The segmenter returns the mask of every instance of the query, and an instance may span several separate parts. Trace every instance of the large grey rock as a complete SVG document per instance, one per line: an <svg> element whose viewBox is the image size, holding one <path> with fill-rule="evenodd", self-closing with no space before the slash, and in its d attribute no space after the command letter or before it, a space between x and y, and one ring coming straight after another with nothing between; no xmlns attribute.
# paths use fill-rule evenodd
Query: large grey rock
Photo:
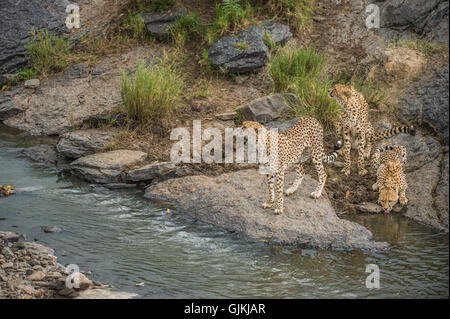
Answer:
<svg viewBox="0 0 450 319"><path fill-rule="evenodd" d="M264 66L267 61L270 57L268 49L264 43L263 39L264 33L264 29L258 25L247 30L242 31L236 35L232 35L224 37L216 41L211 47L208 52L208 56L213 66L220 68L224 68L231 73L241 73L250 71ZM239 47L239 45L243 45L243 47Z"/></svg>
<svg viewBox="0 0 450 319"><path fill-rule="evenodd" d="M42 163L44 165L49 167L53 167L56 165L57 161L57 156L54 145L42 144L38 144L38 145L28 148L27 148L23 150L23 154L27 157L36 162Z"/></svg>
<svg viewBox="0 0 450 319"><path fill-rule="evenodd" d="M261 123L265 123L277 119L284 113L288 112L291 109L285 101L285 98L291 98L291 96L285 96L281 94L274 94L268 96L262 97L254 100L247 104L238 108L242 113L243 119L246 120L256 121Z"/></svg>
<svg viewBox="0 0 450 319"><path fill-rule="evenodd" d="M174 26L179 18L188 14L188 12L186 8L182 6L177 6L170 9L163 13L142 13L141 15L143 19L147 29L149 33L153 35L157 38L162 40L168 38L170 29Z"/></svg>
<svg viewBox="0 0 450 319"><path fill-rule="evenodd" d="M11 232L0 231L0 240L2 240L6 242L16 242L19 240L20 236L19 234Z"/></svg>
<svg viewBox="0 0 450 319"><path fill-rule="evenodd" d="M389 244L372 241L372 233L364 227L356 223L338 218L325 193L317 201L308 195L312 192L317 182L306 175L302 185L295 194L285 197L285 212L281 215L275 215L272 209L263 209L262 205L267 195L267 187L265 179L257 170L242 170L237 172L227 173L216 177L198 176L191 176L172 179L149 186L146 190L145 196L149 198L165 199L174 203L177 207L180 214L185 214L193 218L245 236L254 240L278 244L297 245L304 247L322 248L363 249L386 249ZM293 179L295 174L288 174L288 180Z"/></svg>
<svg viewBox="0 0 450 319"><path fill-rule="evenodd" d="M1 93L0 94L0 121L21 113L23 110L22 106L16 104L13 100L9 94Z"/></svg>
<svg viewBox="0 0 450 319"><path fill-rule="evenodd" d="M25 66L27 62L25 45L32 40L31 31L45 29L57 35L61 35L70 40L70 48L74 48L80 44L83 37L89 34L89 37L96 38L111 34L112 29L116 28L119 23L121 15L127 7L127 1L117 1L113 4L109 1L61 0L1 0L0 5L0 74L13 73ZM65 20L69 14L65 12L68 4L75 4L79 6L80 10L80 28L74 28L69 30L65 24Z"/></svg>
<svg viewBox="0 0 450 319"><path fill-rule="evenodd" d="M435 130L444 140L448 145L449 141L449 67L436 71L423 77L418 81L404 94L396 108L397 114L402 118L406 120L412 120L422 124L426 124Z"/></svg>
<svg viewBox="0 0 450 319"><path fill-rule="evenodd" d="M66 15L65 11L66 7L70 2L66 0L57 1L55 0L20 0L2 0L0 3L0 67L0 73L16 70L23 66L27 63L25 44L32 40L31 30L37 30L46 29L57 34L62 34L65 30L65 19Z"/></svg>
<svg viewBox="0 0 450 319"><path fill-rule="evenodd" d="M103 184L121 182L121 173L131 166L137 165L145 160L147 156L145 152L126 150L116 150L110 152L94 154L79 158L70 164L71 173L76 176L80 177L89 182Z"/></svg>
<svg viewBox="0 0 450 319"><path fill-rule="evenodd" d="M402 31L411 31L422 36L426 36L440 43L448 43L448 16L449 4L448 0L389 0L378 2L383 2L380 7L380 21L381 27Z"/></svg>
<svg viewBox="0 0 450 319"><path fill-rule="evenodd" d="M262 26L269 36L271 41L278 45L284 45L292 36L288 25L285 25L272 20L268 20L270 21L263 21Z"/></svg>
<svg viewBox="0 0 450 319"><path fill-rule="evenodd" d="M66 133L62 135L56 147L56 148L60 154L66 157L75 159L84 156L92 154L104 148L107 144L112 142L114 138L114 132L101 131L93 129L89 129L87 130L80 130Z"/></svg>
<svg viewBox="0 0 450 319"><path fill-rule="evenodd" d="M216 41L211 47L208 52L208 56L212 64L219 68L224 68L231 73L244 73L264 66L270 57L269 51L264 42L264 38L267 32L273 42L277 44L283 44L287 42L292 35L289 31L289 27L273 21L266 21L260 26L255 26L240 32L236 35L232 35L224 37Z"/></svg>

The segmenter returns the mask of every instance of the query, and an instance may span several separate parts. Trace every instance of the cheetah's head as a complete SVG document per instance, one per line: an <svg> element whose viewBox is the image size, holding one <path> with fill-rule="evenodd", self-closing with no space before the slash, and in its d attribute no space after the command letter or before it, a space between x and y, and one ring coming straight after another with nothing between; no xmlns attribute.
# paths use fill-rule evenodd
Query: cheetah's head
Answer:
<svg viewBox="0 0 450 319"><path fill-rule="evenodd" d="M242 129L251 128L256 129L260 128L264 128L265 127L261 124L257 122L253 121L244 121L242 124Z"/></svg>
<svg viewBox="0 0 450 319"><path fill-rule="evenodd" d="M353 90L354 90L352 86L340 84L336 84L336 85L328 90L328 94L330 98L335 98L339 100L344 100L344 101L351 97L352 93L353 95Z"/></svg>
<svg viewBox="0 0 450 319"><path fill-rule="evenodd" d="M398 190L391 188L382 188L381 190L380 188L378 202L382 207L385 213L389 214L392 209L397 202L399 198Z"/></svg>

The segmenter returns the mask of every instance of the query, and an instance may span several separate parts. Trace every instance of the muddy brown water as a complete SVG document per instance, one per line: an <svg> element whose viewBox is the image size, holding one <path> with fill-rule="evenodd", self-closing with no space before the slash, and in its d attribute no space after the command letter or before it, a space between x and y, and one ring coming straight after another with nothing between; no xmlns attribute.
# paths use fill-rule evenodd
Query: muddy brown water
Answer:
<svg viewBox="0 0 450 319"><path fill-rule="evenodd" d="M320 251L290 247L273 246L248 241L241 237L186 218L174 211L167 215L167 207L144 198L139 190L110 190L74 179L58 177L53 170L44 168L19 155L23 149L47 140L31 138L16 131L0 127L0 184L11 184L25 191L7 198L0 198L0 230L23 233L31 240L35 239L53 249L63 265L76 264L83 270L91 270L93 280L110 284L114 289L138 293L141 298L247 298L251 297L298 298L449 298L449 257L448 234L440 233L399 215L356 215L345 217L360 223L372 231L376 240L389 242L393 246L389 252L375 253L356 251ZM380 288L366 288L366 267L370 264L378 265L380 272ZM57 233L44 233L40 228L47 225L60 226L64 231ZM136 287L142 281L144 286Z"/></svg>

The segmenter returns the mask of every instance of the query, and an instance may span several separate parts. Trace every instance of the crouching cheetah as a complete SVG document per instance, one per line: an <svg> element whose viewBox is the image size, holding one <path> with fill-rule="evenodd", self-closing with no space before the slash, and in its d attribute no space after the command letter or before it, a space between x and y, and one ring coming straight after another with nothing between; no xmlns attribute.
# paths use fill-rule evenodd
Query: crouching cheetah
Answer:
<svg viewBox="0 0 450 319"><path fill-rule="evenodd" d="M405 175L403 171L403 167L406 163L406 148L403 146L396 147L390 146L386 146L375 150L373 161L374 166L377 170L377 182L372 187L374 191L379 190L379 195L378 202L383 208L385 213L389 214L395 204L399 201L402 206L405 206L408 202L406 195L407 184Z"/></svg>
<svg viewBox="0 0 450 319"><path fill-rule="evenodd" d="M413 126L409 127L404 126L378 132L375 132L373 127L368 118L368 104L362 94L356 91L353 87L348 85L337 84L328 91L330 97L336 99L343 109L339 120L336 126L336 135L338 139L342 134L344 143L342 153L345 163L343 171L347 177L350 173L350 160L351 138L352 136L358 140L358 172L361 176L365 175L367 171L364 166L364 160L370 158L372 143L375 141L393 136L400 133L408 133L415 136L415 130Z"/></svg>
<svg viewBox="0 0 450 319"><path fill-rule="evenodd" d="M320 123L316 119L307 117L301 117L297 123L284 134L271 130L267 129L259 123L250 121L244 121L242 127L255 129L258 137L258 143L265 143L265 147L268 161L269 173L267 174L268 180L269 195L267 200L263 205L264 208L272 207L275 200L275 192L274 183L276 178L276 188L277 204L274 213L279 214L283 213L283 193L284 175L287 168L293 164L296 165L296 177L292 186L284 192L287 195L291 195L297 190L301 183L304 175L304 170L300 161L303 151L309 147L311 151L311 157L319 178L319 183L315 190L311 193L311 197L316 198L320 198L327 176L323 166L323 162L333 162L337 157L337 152L343 144L339 141L335 146L335 150L331 156L324 155L323 140L323 129ZM276 150L271 152L271 144L274 140L277 145Z"/></svg>

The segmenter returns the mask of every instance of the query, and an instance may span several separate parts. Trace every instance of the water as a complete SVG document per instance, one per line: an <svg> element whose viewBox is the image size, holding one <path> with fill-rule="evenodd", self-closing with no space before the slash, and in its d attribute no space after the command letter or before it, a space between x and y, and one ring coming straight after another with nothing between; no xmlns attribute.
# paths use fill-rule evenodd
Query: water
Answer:
<svg viewBox="0 0 450 319"><path fill-rule="evenodd" d="M439 233L400 216L357 216L351 217L371 230L377 240L389 242L394 248L388 253L365 253L358 251L319 251L289 247L272 246L247 241L240 237L185 218L173 211L167 215L167 207L144 198L139 190L110 190L71 179L59 178L53 170L43 168L18 155L23 148L44 141L34 139L0 127L0 184L11 184L27 191L7 198L0 198L0 230L25 233L30 241L37 237L39 242L53 248L61 264L77 264L81 270L91 270L91 279L110 284L117 290L137 293L144 298L220 298L225 297L321 298L448 298L449 251L448 234ZM380 269L380 289L366 289L366 264L377 264ZM39 226L54 225L64 228L62 233L44 233ZM141 282L146 283L142 288L135 285Z"/></svg>

